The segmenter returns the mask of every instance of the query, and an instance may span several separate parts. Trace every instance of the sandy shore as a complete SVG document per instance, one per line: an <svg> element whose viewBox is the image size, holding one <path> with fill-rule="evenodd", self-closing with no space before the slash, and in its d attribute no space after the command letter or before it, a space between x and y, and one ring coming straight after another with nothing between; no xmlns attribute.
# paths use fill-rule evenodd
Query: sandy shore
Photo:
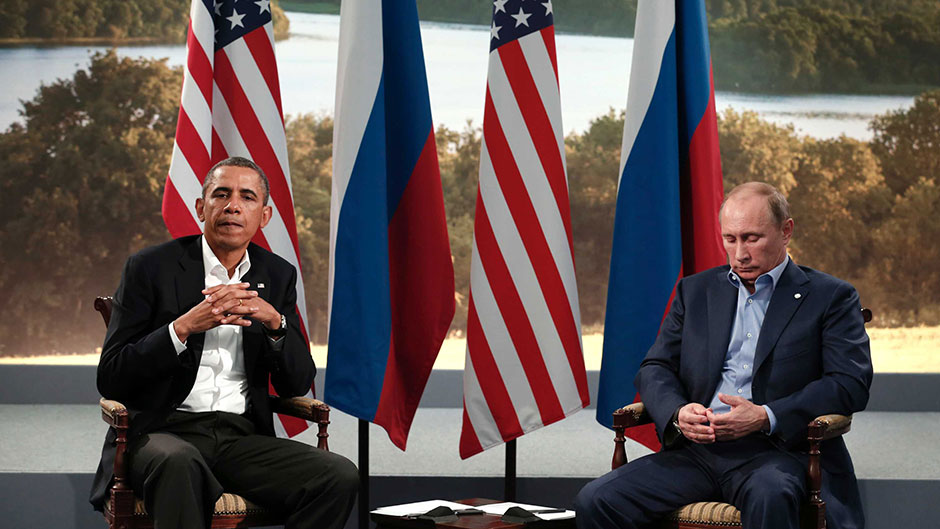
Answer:
<svg viewBox="0 0 940 529"><path fill-rule="evenodd" d="M889 329L877 328L868 330L872 340L872 352L873 362L876 372L893 372L916 373L940 372L940 326L934 327L900 328ZM87 354L11 357L0 358L0 364L59 365L97 365L99 352ZM445 340L434 366L435 369L463 369L465 358L466 340L459 338ZM599 333L583 335L586 369L591 370L600 370L603 335ZM316 366L326 366L327 350L326 345L313 345L311 349Z"/></svg>

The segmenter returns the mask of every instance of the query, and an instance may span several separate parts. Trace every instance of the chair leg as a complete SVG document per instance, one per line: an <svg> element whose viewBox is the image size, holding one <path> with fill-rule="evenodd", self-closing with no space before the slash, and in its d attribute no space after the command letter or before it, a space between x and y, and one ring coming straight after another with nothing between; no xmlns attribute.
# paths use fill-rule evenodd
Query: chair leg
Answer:
<svg viewBox="0 0 940 529"><path fill-rule="evenodd" d="M615 448L612 460L611 469L616 469L623 465L627 462L627 458L625 448L625 438L624 433L625 427L615 424L614 426L615 436L614 440L615 444Z"/></svg>
<svg viewBox="0 0 940 529"><path fill-rule="evenodd" d="M822 426L815 421L809 425L808 435L809 449L809 456L807 473L808 499L801 514L801 528L806 529L826 529L825 510L825 503L821 497L821 485L820 446L822 438Z"/></svg>
<svg viewBox="0 0 940 529"><path fill-rule="evenodd" d="M321 419L318 423L318 431L317 436L318 440L317 444L317 448L324 450L329 451L328 443L328 439L329 435L327 431L328 426L330 422L327 414L327 419Z"/></svg>
<svg viewBox="0 0 940 529"><path fill-rule="evenodd" d="M115 427L116 437L116 445L114 469L114 482L110 490L111 500L111 507L113 518L112 529L130 529L133 524L135 501L134 493L128 482L127 471L127 456L128 444L127 435L128 431L126 415L122 415Z"/></svg>
<svg viewBox="0 0 940 529"><path fill-rule="evenodd" d="M133 490L127 489L119 490L117 489L111 489L111 505L113 516L113 521L111 529L130 529L133 525L133 521L135 501Z"/></svg>

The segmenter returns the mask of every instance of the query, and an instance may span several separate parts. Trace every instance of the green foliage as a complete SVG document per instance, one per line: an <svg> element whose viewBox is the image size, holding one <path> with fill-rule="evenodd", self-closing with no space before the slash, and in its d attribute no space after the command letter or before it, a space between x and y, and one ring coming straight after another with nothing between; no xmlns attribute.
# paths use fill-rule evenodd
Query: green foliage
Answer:
<svg viewBox="0 0 940 529"><path fill-rule="evenodd" d="M893 85L940 86L940 67L935 59L940 51L940 3L921 0L912 2L857 2L846 0L743 0L707 2L710 18L710 33L716 85L719 89L782 92L849 92L882 91Z"/></svg>
<svg viewBox="0 0 940 529"><path fill-rule="evenodd" d="M739 114L732 109L728 109L719 117L718 126L722 164L724 187L726 192L738 184L758 179L773 185L786 195L796 184L794 172L797 156L800 150L800 141L794 132L792 126L782 127L760 119L756 113L748 111Z"/></svg>
<svg viewBox="0 0 940 529"><path fill-rule="evenodd" d="M123 40L143 39L177 43L185 43L191 0L169 0L161 2L130 2L119 0L4 0L4 23L0 28L0 38L21 39L25 38L58 40L85 39ZM289 24L283 10L275 3L272 9L275 27L275 39L287 38Z"/></svg>
<svg viewBox="0 0 940 529"><path fill-rule="evenodd" d="M894 193L900 195L921 178L932 178L940 175L940 89L918 95L910 109L891 112L875 118L871 123L870 127L873 131L872 149L880 161L886 182Z"/></svg>
<svg viewBox="0 0 940 529"><path fill-rule="evenodd" d="M0 167L0 246L6 249L0 257L0 287L9 294L0 319L0 350L7 354L40 350L63 351L89 350L99 342L101 324L91 307L94 296L113 292L128 253L167 238L160 215L160 195L169 162L176 122L181 72L169 69L164 61L119 59L113 51L95 55L88 70L79 70L73 78L42 87L34 100L24 103L25 125L16 124L0 135L0 155L5 162Z"/></svg>
<svg viewBox="0 0 940 529"><path fill-rule="evenodd" d="M329 260L329 236L333 122L331 117L307 114L288 119L286 126L294 205L301 256L301 263L308 317L308 336L315 343L325 343L327 335L327 311Z"/></svg>
<svg viewBox="0 0 940 529"><path fill-rule="evenodd" d="M571 134L566 140L566 153L575 259L582 323L586 325L603 323L606 306L607 288L617 192L624 114L611 109L608 113L591 121L588 129L583 135Z"/></svg>
<svg viewBox="0 0 940 529"><path fill-rule="evenodd" d="M29 0L3 0L3 9L4 23L0 25L0 39L5 38L18 38L25 35L26 19L26 14L30 3Z"/></svg>
<svg viewBox="0 0 940 529"><path fill-rule="evenodd" d="M283 9L278 2L272 2L271 6L272 10L272 20L274 31L274 39L277 41L287 39L289 35L289 21Z"/></svg>
<svg viewBox="0 0 940 529"><path fill-rule="evenodd" d="M937 265L940 259L940 217L936 213L940 208L940 188L935 178L920 178L907 189L903 196L897 196L888 219L874 232L874 239L880 251L873 258L873 266L868 269L870 284L878 286L875 290L877 301L890 309L889 315L894 322L902 325L935 324L940 313L940 269Z"/></svg>
<svg viewBox="0 0 940 529"><path fill-rule="evenodd" d="M839 277L857 282L870 263L870 258L876 250L872 238L872 226L880 225L891 209L891 195L879 170L878 163L867 144L844 137L833 140L804 139L794 176L797 184L788 195L797 230L791 245L791 253L798 262L826 271Z"/></svg>
<svg viewBox="0 0 940 529"><path fill-rule="evenodd" d="M481 131L468 122L463 131L454 131L442 126L435 132L441 174L450 243L455 273L456 307L455 315L451 327L452 331L462 331L465 327L469 305L469 277L472 249L474 217L476 205L481 143Z"/></svg>

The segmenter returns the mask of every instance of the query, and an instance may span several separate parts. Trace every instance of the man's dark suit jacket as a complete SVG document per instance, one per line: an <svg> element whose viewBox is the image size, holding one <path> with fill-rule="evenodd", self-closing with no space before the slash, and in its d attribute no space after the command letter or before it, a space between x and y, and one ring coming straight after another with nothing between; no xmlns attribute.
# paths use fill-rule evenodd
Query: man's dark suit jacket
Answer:
<svg viewBox="0 0 940 529"><path fill-rule="evenodd" d="M863 410L867 404L872 375L869 344L857 293L851 285L834 277L790 261L777 283L763 322L755 354L752 400L755 404L767 404L777 418L776 431L770 438L778 448L803 459L808 423L818 416L831 413L848 414ZM708 406L719 384L736 311L738 291L728 280L729 266L722 266L685 278L678 283L674 302L662 324L658 337L641 365L635 383L667 450L681 447L686 441L683 437L665 435L677 410L686 403L695 402ZM841 437L822 443L823 497L827 504L827 519L833 528L862 527L864 522L852 461Z"/></svg>
<svg viewBox="0 0 940 529"><path fill-rule="evenodd" d="M200 236L188 236L146 249L128 258L114 300L113 310L97 372L98 391L106 398L120 401L128 408L131 419L129 441L158 427L165 417L183 402L193 387L203 348L204 332L188 337L186 350L177 355L167 326L204 299L205 277ZM285 260L254 244L249 244L250 271L241 279L286 318L288 331L282 351L274 351L259 322L243 329L244 364L248 382L246 414L253 422L258 433L274 435L273 418L268 401L268 374L279 396L301 396L310 390L315 372L308 346L302 335L296 309L296 269ZM89 500L98 510L102 509L107 488L112 479L115 450L115 431L109 428Z"/></svg>

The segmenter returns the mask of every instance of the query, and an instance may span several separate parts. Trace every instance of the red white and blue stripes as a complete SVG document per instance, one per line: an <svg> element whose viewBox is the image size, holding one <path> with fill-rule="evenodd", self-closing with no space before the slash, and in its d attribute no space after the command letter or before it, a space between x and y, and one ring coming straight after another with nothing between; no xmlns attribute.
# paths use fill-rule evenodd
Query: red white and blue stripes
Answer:
<svg viewBox="0 0 940 529"><path fill-rule="evenodd" d="M324 399L335 408L385 427L391 441L404 451L414 413L455 310L454 279L415 0L369 0L342 4L334 130L333 177L330 234L330 300L328 361Z"/></svg>
<svg viewBox="0 0 940 529"><path fill-rule="evenodd" d="M655 339L679 278L725 263L718 223L718 211L723 195L714 95L704 0L639 0L622 148L620 175L605 324L604 344L596 420L610 428L613 410L634 401L637 391L631 382L643 358ZM657 444L651 427L636 438L651 448Z"/></svg>
<svg viewBox="0 0 940 529"><path fill-rule="evenodd" d="M559 420L588 405L589 400L580 333L580 315L575 274L551 3L531 3L499 0L494 6L481 151L480 171L471 266L470 300L467 327L467 355L464 374L464 412L459 454L465 458Z"/></svg>
<svg viewBox="0 0 940 529"><path fill-rule="evenodd" d="M252 159L263 169L270 181L272 221L254 237L254 242L278 254L297 268L297 299L305 300L300 262L277 68L274 52L270 6L268 0L192 0L187 38L187 55L176 136L163 199L163 219L173 238L202 232L194 208L207 172L215 163L230 156L242 156ZM279 434L293 435L306 428L306 422L282 416L277 427ZM307 319L305 305L300 301L296 307L302 324L306 329Z"/></svg>

